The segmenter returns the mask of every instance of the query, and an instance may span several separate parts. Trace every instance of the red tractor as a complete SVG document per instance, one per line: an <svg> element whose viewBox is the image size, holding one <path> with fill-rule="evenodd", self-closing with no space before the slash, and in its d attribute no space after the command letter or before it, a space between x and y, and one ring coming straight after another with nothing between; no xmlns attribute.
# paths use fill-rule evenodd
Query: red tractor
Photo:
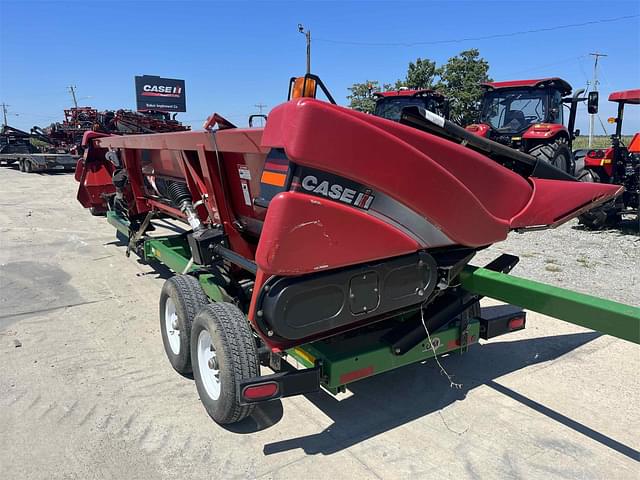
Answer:
<svg viewBox="0 0 640 480"><path fill-rule="evenodd" d="M407 107L414 106L418 106L449 119L449 104L444 95L434 90L428 89L413 90L411 89L400 89L395 91L377 92L373 94L376 99L376 105L374 115L394 121L400 121L402 110Z"/></svg>
<svg viewBox="0 0 640 480"><path fill-rule="evenodd" d="M551 78L483 83L484 88L479 123L466 126L467 130L478 135L527 153L545 161L568 173L573 173L575 168L572 152L572 141L580 132L574 131L577 103L586 99L578 97L585 91L581 88L571 97L566 97L572 93L572 86L564 80L556 77ZM566 127L563 105L568 105L569 113Z"/></svg>
<svg viewBox="0 0 640 480"><path fill-rule="evenodd" d="M636 213L640 225L640 132L635 134L628 146L624 145L622 137L622 123L625 104L640 105L640 89L623 91L610 93L609 101L618 102L618 112L616 118L610 118L609 121L616 124L616 131L611 137L611 147L604 149L592 149L588 151L584 159L584 166L577 176L581 181L615 184L625 186L625 192L617 199L579 217L580 223L591 229L598 229L608 226L617 226L625 213Z"/></svg>

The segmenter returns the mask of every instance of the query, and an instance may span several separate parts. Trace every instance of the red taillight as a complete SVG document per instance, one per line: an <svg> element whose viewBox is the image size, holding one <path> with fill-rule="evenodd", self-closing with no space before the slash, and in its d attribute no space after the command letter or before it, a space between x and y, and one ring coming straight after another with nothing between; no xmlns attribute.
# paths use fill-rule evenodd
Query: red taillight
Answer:
<svg viewBox="0 0 640 480"><path fill-rule="evenodd" d="M263 383L249 386L245 387L242 393L242 395L245 399L253 401L257 400L261 400L271 398L277 395L279 388L277 383L273 382L266 382L268 383Z"/></svg>
<svg viewBox="0 0 640 480"><path fill-rule="evenodd" d="M597 159L601 159L605 157L605 152L602 150L589 150L587 154L587 157Z"/></svg>
<svg viewBox="0 0 640 480"><path fill-rule="evenodd" d="M547 132L551 131L551 128L547 125L541 124L537 124L533 126L533 131L538 132Z"/></svg>
<svg viewBox="0 0 640 480"><path fill-rule="evenodd" d="M510 331L522 328L524 325L525 321L524 317L517 317L512 319L511 319L508 324L508 328Z"/></svg>

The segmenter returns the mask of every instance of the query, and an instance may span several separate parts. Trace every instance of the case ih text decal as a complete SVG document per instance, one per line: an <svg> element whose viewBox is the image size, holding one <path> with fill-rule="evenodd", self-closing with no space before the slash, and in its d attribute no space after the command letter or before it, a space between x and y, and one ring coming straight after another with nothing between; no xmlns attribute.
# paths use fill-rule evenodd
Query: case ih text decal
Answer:
<svg viewBox="0 0 640 480"><path fill-rule="evenodd" d="M327 198L345 203L345 204L368 210L375 197L371 190L360 184L334 175L312 169L302 168L300 172L300 190L310 194Z"/></svg>
<svg viewBox="0 0 640 480"><path fill-rule="evenodd" d="M146 96L152 96L175 97L180 97L182 91L182 87L171 86L157 85L145 84L142 89L141 95Z"/></svg>

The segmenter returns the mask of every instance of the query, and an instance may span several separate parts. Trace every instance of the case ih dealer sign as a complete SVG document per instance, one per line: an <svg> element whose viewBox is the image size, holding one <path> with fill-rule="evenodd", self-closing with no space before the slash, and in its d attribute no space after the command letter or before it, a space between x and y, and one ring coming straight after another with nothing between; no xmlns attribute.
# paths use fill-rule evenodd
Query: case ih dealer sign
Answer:
<svg viewBox="0 0 640 480"><path fill-rule="evenodd" d="M143 75L135 77L137 104L138 111L142 111L153 110L167 112L186 112L185 80L163 78L156 76Z"/></svg>

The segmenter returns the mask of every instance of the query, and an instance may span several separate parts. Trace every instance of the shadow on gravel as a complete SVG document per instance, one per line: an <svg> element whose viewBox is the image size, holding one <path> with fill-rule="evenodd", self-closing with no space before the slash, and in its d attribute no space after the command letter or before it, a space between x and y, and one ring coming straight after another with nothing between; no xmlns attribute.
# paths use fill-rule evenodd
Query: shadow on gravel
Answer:
<svg viewBox="0 0 640 480"><path fill-rule="evenodd" d="M5 328L11 324L39 313L65 307L78 305L86 303L75 288L69 285L70 275L56 265L27 261L21 261L4 264L0 266L0 329Z"/></svg>
<svg viewBox="0 0 640 480"><path fill-rule="evenodd" d="M637 459L640 452L590 428L525 396L495 382L495 379L526 367L555 359L599 337L600 333L588 332L526 340L495 342L474 346L465 355L451 355L441 360L448 372L455 375L455 381L464 384L460 390L452 389L433 361L415 365L360 381L348 388L354 395L341 401L324 392L308 395L308 399L325 414L333 420L333 424L316 434L266 444L263 450L265 455L301 448L305 453L330 455L416 419L436 412L457 401L464 401L467 392L479 386L485 385L558 422L630 458Z"/></svg>
<svg viewBox="0 0 640 480"><path fill-rule="evenodd" d="M281 400L275 400L258 405L251 416L238 423L229 425L220 425L230 432L241 434L249 434L264 430L274 425L280 421L283 415L283 406Z"/></svg>

